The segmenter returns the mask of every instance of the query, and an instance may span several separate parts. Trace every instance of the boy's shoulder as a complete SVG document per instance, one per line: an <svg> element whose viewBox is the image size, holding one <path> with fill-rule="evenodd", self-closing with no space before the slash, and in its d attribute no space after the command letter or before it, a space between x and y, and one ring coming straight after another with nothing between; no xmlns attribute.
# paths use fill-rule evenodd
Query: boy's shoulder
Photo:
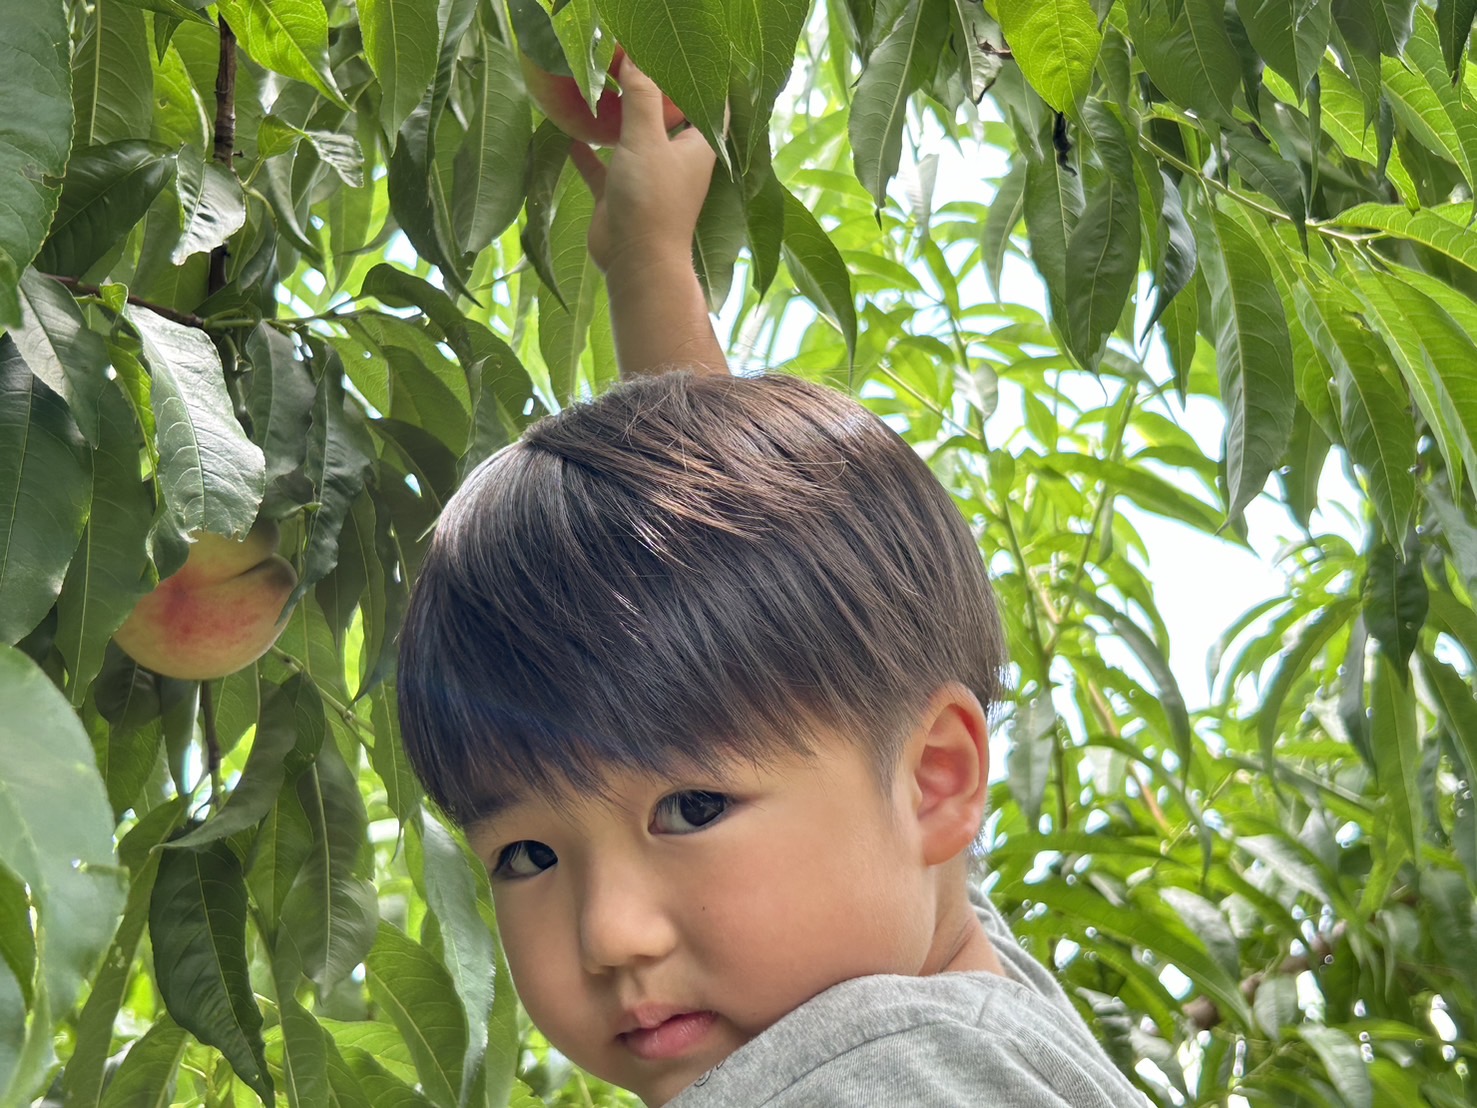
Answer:
<svg viewBox="0 0 1477 1108"><path fill-rule="evenodd" d="M675 1099L668 1108L760 1108L820 1108L880 1104L946 1106L987 1103L1028 1108L1119 1108L1147 1103L1115 1068L1048 971L1017 946L1000 916L982 895L975 895L976 906L1008 975L985 972L948 973L926 977L875 975L843 982L811 999L736 1052Z"/></svg>

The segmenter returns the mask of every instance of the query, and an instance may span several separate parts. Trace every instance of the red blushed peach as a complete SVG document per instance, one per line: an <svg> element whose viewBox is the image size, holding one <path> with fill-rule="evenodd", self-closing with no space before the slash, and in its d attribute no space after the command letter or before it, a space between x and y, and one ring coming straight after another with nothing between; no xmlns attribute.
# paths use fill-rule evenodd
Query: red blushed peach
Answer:
<svg viewBox="0 0 1477 1108"><path fill-rule="evenodd" d="M141 599L114 636L116 643L140 665L166 676L200 681L224 676L252 663L271 647L283 628L279 617L298 580L292 565L275 553L279 535L275 523L261 522L240 542L206 533L197 535L185 565Z"/></svg>

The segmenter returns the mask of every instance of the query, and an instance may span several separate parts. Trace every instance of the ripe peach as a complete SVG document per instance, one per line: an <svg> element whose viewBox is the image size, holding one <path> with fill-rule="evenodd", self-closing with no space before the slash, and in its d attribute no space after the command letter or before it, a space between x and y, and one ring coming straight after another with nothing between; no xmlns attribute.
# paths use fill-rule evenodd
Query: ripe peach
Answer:
<svg viewBox="0 0 1477 1108"><path fill-rule="evenodd" d="M526 54L519 53L527 89L532 99L553 123L571 137L591 145L613 145L619 140L623 107L613 84L607 84L597 99L596 111L592 113L574 78L551 73L541 68ZM664 123L669 131L684 120L683 114L670 99L663 97ZM615 77L624 56L623 48L616 47L609 73Z"/></svg>
<svg viewBox="0 0 1477 1108"><path fill-rule="evenodd" d="M197 533L185 565L141 599L114 636L117 645L141 665L163 675L192 680L214 679L237 671L263 655L278 638L283 625L278 616L298 581L292 565L276 553L280 532L272 521L259 521L241 542L208 533Z"/></svg>

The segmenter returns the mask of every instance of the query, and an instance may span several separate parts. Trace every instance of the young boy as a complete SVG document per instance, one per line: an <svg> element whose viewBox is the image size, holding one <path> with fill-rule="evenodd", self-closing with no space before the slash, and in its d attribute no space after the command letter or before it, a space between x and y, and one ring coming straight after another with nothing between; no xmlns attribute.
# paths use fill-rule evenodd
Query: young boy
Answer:
<svg viewBox="0 0 1477 1108"><path fill-rule="evenodd" d="M1023 952L967 872L988 796L987 708L1002 695L1003 644L979 549L951 499L916 454L875 416L841 394L788 377L730 378L690 262L690 242L714 159L696 130L666 136L656 87L628 63L622 71L625 128L608 167L584 149L575 154L599 201L589 247L608 277L618 356L627 376L678 365L687 371L639 378L543 421L472 474L445 510L410 604L400 651L400 708L407 751L430 796L461 824L491 871L499 929L519 994L536 1026L569 1058L657 1107L902 1105L1127 1106L1145 1102L1103 1053L1050 974Z"/></svg>

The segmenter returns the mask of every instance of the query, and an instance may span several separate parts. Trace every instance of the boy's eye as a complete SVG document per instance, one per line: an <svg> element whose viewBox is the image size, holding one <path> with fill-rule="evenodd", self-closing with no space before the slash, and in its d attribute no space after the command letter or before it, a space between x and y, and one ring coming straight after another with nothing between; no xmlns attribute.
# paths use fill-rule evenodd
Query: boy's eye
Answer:
<svg viewBox="0 0 1477 1108"><path fill-rule="evenodd" d="M652 817L651 831L668 834L686 834L700 830L721 818L729 809L732 804L731 798L721 793L706 791L689 790L672 794L659 802Z"/></svg>
<svg viewBox="0 0 1477 1108"><path fill-rule="evenodd" d="M491 872L492 877L504 879L514 879L534 876L556 864L557 856L553 850L544 844L533 840L521 840L503 848Z"/></svg>

